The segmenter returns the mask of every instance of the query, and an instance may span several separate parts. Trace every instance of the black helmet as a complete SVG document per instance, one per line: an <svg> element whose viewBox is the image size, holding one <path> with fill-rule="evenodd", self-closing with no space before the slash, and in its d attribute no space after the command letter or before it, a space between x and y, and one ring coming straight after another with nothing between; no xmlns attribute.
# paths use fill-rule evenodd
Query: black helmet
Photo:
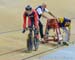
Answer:
<svg viewBox="0 0 75 60"><path fill-rule="evenodd" d="M28 4L25 8L25 10L29 11L32 10L32 7L29 5Z"/></svg>

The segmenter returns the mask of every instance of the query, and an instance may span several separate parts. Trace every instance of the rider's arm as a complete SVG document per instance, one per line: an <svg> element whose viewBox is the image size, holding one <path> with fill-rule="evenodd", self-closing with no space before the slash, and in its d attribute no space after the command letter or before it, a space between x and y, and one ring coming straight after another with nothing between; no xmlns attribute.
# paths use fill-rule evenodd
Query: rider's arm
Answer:
<svg viewBox="0 0 75 60"><path fill-rule="evenodd" d="M40 14L43 15L41 16L45 18L48 19L47 15L46 17L44 13Z"/></svg>
<svg viewBox="0 0 75 60"><path fill-rule="evenodd" d="M71 20L69 19L70 24L68 28L69 28L70 31L71 29Z"/></svg>
<svg viewBox="0 0 75 60"><path fill-rule="evenodd" d="M37 29L38 27L38 20L39 20L37 12L34 10L34 14L35 12L34 16L35 22L34 22Z"/></svg>
<svg viewBox="0 0 75 60"><path fill-rule="evenodd" d="M46 12L53 17L56 18L47 8L45 8L45 12Z"/></svg>
<svg viewBox="0 0 75 60"><path fill-rule="evenodd" d="M48 14L55 18L57 18L50 12L48 12Z"/></svg>
<svg viewBox="0 0 75 60"><path fill-rule="evenodd" d="M26 16L24 12L23 19L23 29L27 28L26 27Z"/></svg>
<svg viewBox="0 0 75 60"><path fill-rule="evenodd" d="M69 31L71 30L71 21L68 27Z"/></svg>
<svg viewBox="0 0 75 60"><path fill-rule="evenodd" d="M71 23L68 27L69 30L71 30Z"/></svg>

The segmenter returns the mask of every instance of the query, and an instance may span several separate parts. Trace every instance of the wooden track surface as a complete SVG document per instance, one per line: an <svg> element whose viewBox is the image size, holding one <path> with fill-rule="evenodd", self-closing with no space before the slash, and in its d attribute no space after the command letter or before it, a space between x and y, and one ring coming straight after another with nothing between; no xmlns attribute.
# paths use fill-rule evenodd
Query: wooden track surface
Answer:
<svg viewBox="0 0 75 60"><path fill-rule="evenodd" d="M30 4L35 8L36 6L42 4L40 3L46 2L48 6L48 9L58 17L61 16L65 16L71 18L74 18L75 17L75 13L73 12L75 12L75 8L73 7L75 3L75 1L73 0L61 0L63 1L57 0L59 1L51 0L0 0L0 60L21 60L25 58L39 54L43 52L47 51L56 47L56 44L50 44L46 45L48 44L44 45L40 44L40 47L38 51L34 51L31 53L25 53L26 46L26 42L27 32L24 34L21 33L22 29L22 25L23 21L22 16L24 9L25 5ZM71 36L71 40L72 42L75 38L74 39L75 35L75 27L74 29L75 25L75 20L73 19L72 19L72 23ZM44 23L45 26L46 20L43 18L40 19L44 21L41 22ZM47 16L52 17L50 16L46 14ZM59 49L54 50L56 51Z"/></svg>

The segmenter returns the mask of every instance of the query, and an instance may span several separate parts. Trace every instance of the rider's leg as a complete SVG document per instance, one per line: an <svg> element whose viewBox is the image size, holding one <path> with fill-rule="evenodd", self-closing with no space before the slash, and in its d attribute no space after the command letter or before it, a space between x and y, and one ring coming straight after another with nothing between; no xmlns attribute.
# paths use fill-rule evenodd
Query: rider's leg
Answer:
<svg viewBox="0 0 75 60"><path fill-rule="evenodd" d="M39 29L41 38L43 38L43 23L42 25L41 21L39 21Z"/></svg>
<svg viewBox="0 0 75 60"><path fill-rule="evenodd" d="M39 33L38 29L35 28L34 33L34 37L36 37L39 41Z"/></svg>
<svg viewBox="0 0 75 60"><path fill-rule="evenodd" d="M62 41L62 37L61 33L60 28L56 28L56 31L57 37L60 43L61 39Z"/></svg>
<svg viewBox="0 0 75 60"><path fill-rule="evenodd" d="M35 50L37 50L39 46L39 33L37 29L35 29L34 32L34 44Z"/></svg>
<svg viewBox="0 0 75 60"><path fill-rule="evenodd" d="M50 27L48 26L47 25L45 32L46 35L49 36L49 31Z"/></svg>
<svg viewBox="0 0 75 60"><path fill-rule="evenodd" d="M64 42L69 42L69 29L68 31L66 27L62 27L62 28L65 33Z"/></svg>
<svg viewBox="0 0 75 60"><path fill-rule="evenodd" d="M49 30L52 28L50 26L46 26L45 34L44 37L44 41L47 41L49 36Z"/></svg>

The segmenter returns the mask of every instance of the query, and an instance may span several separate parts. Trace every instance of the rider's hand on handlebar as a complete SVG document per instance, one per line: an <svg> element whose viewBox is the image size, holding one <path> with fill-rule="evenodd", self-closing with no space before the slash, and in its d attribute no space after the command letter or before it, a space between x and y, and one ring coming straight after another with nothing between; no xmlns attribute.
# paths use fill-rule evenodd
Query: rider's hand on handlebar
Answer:
<svg viewBox="0 0 75 60"><path fill-rule="evenodd" d="M25 29L23 29L22 33L25 33Z"/></svg>

